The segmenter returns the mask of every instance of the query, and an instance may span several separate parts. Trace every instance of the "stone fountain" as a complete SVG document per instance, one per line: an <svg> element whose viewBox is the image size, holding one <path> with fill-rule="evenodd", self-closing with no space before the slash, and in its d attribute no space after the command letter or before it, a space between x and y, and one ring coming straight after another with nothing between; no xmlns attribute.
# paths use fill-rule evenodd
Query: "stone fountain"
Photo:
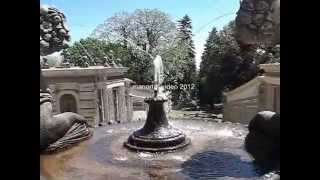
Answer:
<svg viewBox="0 0 320 180"><path fill-rule="evenodd" d="M168 100L163 93L163 89L162 85L163 81L163 66L161 56L157 55L153 62L154 66L154 97L146 98L145 101L149 106L149 109L146 121L142 128L132 133L124 144L128 148L132 150L139 151L159 152L168 151L172 151L186 147L190 143L190 139L180 130L176 128L169 124L166 113L164 109L164 103Z"/></svg>
<svg viewBox="0 0 320 180"><path fill-rule="evenodd" d="M249 130L252 135L248 135L248 128L242 124L224 122L202 121L191 119L176 119L169 124L164 108L164 104L167 100L163 92L162 81L163 69L161 57L157 56L154 61L155 70L154 95L144 101L149 104L149 110L146 122L131 122L96 128L94 133L90 139L62 152L51 154L40 154L40 170L42 177L48 180L93 180L110 179L123 180L132 179L136 180L153 179L221 179L229 180L240 179L277 179L277 177L262 177L265 173L252 162L252 157L244 150L244 145L248 147L248 136L252 138L257 134L264 133L261 128L257 132L257 127L270 125L269 120L278 118L259 118L252 121ZM63 131L57 131L57 126L43 126L40 131L48 132L41 138L47 138L51 133L62 132L62 142L74 142L74 138L64 138L63 134L81 134L83 138L77 139L83 141L87 135L78 132L87 132L88 127L79 115L72 118L63 115L60 122L68 122ZM51 112L50 92L46 92L43 96L40 92L40 107L44 111L41 125L47 125L48 120L55 119ZM44 50L51 50L46 42L42 41ZM41 86L44 91L47 87L45 81L41 80ZM161 154L148 152L155 152L172 151L175 152ZM81 125L84 131L74 128ZM54 142L60 138L55 137L50 140ZM150 151L137 153L129 150L140 151ZM175 151L184 147L189 147L181 151ZM52 143L44 140L46 146ZM263 141L263 138L258 138L257 141ZM254 147L261 147L259 143ZM54 123L48 125L60 125ZM134 132L138 127L142 128Z"/></svg>

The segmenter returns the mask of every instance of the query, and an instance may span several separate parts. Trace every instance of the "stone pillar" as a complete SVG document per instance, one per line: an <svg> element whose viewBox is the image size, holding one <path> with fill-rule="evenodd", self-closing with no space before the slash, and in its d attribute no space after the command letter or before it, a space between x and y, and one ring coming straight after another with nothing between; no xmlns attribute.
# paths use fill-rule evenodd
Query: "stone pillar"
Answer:
<svg viewBox="0 0 320 180"><path fill-rule="evenodd" d="M122 86L118 87L118 92L117 90L118 98L118 109L119 115L117 119L121 122L126 122L127 120L127 110L126 101L125 86Z"/></svg>
<svg viewBox="0 0 320 180"><path fill-rule="evenodd" d="M99 107L98 98L98 91L99 90L95 89L94 90L92 93L93 104L96 105L93 107L95 108L90 111L88 111L88 117L90 113L91 114L93 115L93 120L90 122L88 123L93 127L98 127L99 122L100 118L99 113L99 109L98 105ZM94 112L96 113L93 113Z"/></svg>
<svg viewBox="0 0 320 180"><path fill-rule="evenodd" d="M99 105L97 100L96 113L96 115L94 119L94 127L99 127L100 120L101 116L100 118L99 108Z"/></svg>
<svg viewBox="0 0 320 180"><path fill-rule="evenodd" d="M128 93L127 98L127 118L128 122L131 122L133 117L133 103L132 98Z"/></svg>
<svg viewBox="0 0 320 180"><path fill-rule="evenodd" d="M133 113L133 105L132 100L130 94L130 85L127 81L125 84L125 95L126 99L124 100L126 100L127 114L127 120L129 123L132 119Z"/></svg>
<svg viewBox="0 0 320 180"><path fill-rule="evenodd" d="M114 87L113 89L113 98L117 98L112 100L114 101L112 102L117 103L113 105L114 109L115 114L114 112L115 115L113 116L115 116L114 119L115 122L119 122L123 120L120 117L120 108L121 110L120 106L121 108L120 103L120 93L119 89L121 88L117 87ZM114 96L115 93L116 96Z"/></svg>
<svg viewBox="0 0 320 180"><path fill-rule="evenodd" d="M107 123L114 123L114 108L113 99L112 88L107 88L106 90L106 94L107 104L105 106L107 110L106 109L105 113L106 111Z"/></svg>
<svg viewBox="0 0 320 180"><path fill-rule="evenodd" d="M109 105L108 98L107 89L108 88L104 87L103 86L102 93L103 107L101 108L105 109L103 111L104 115L104 119L102 123L104 125L106 125L108 123L109 119L108 115L109 113L109 108L108 110Z"/></svg>

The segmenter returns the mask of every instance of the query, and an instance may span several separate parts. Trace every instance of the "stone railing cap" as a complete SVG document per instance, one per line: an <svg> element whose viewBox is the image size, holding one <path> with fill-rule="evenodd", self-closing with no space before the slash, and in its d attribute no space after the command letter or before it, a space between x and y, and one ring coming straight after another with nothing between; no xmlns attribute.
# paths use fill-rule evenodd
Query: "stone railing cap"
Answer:
<svg viewBox="0 0 320 180"><path fill-rule="evenodd" d="M264 69L264 70L266 73L271 72L280 72L280 63L273 63L271 64L260 64L260 68Z"/></svg>

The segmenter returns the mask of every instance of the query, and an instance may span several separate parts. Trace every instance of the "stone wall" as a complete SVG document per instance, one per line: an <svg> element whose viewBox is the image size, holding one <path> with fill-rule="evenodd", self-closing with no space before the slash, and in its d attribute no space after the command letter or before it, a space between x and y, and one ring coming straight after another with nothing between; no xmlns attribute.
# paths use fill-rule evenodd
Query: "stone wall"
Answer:
<svg viewBox="0 0 320 180"><path fill-rule="evenodd" d="M91 125L95 126L97 123L97 119L99 118L99 114L95 113L97 112L97 90L94 85L93 83L87 83L85 84L80 84L79 98L80 102L79 113L80 114L82 115L92 123Z"/></svg>
<svg viewBox="0 0 320 180"><path fill-rule="evenodd" d="M97 91L93 83L75 83L71 81L72 82L58 83L52 83L52 80L49 85L49 88L52 90L53 94L54 103L53 104L53 112L56 114L61 113L60 104L60 100L63 95L68 94L72 95L76 100L77 104L77 112L75 113L78 113L83 116L87 119L89 120L90 125L94 126L96 123L97 115L96 110L97 112L97 108L96 95Z"/></svg>
<svg viewBox="0 0 320 180"><path fill-rule="evenodd" d="M43 73L48 83L49 87L52 91L53 99L54 99L53 108L55 114L61 113L60 106L60 100L62 96L66 94L71 95L75 99L76 105L75 111L89 120L89 125L96 127L99 125L105 125L111 123L124 122L131 121L132 117L132 100L130 96L130 85L132 81L123 77L124 69L116 69L101 67L91 67L89 68L69 68L71 69L64 68L60 69L56 68L43 70ZM64 107L70 107L69 103ZM63 102L68 102L67 100Z"/></svg>
<svg viewBox="0 0 320 180"><path fill-rule="evenodd" d="M225 121L238 122L246 124L255 116L258 111L259 107L258 101L258 97L256 96L252 97L250 97L230 102L225 104L224 108L224 112L223 117Z"/></svg>
<svg viewBox="0 0 320 180"><path fill-rule="evenodd" d="M280 113L280 65L278 62L273 64L263 64L259 66L265 70L264 76L259 76L239 87L229 92L224 93L225 98L223 113L223 117L225 121L230 121L234 122L247 123L255 116L257 112L262 111L272 111Z"/></svg>
<svg viewBox="0 0 320 180"><path fill-rule="evenodd" d="M280 113L280 87L279 85L269 84L266 83L261 85L261 90L259 98L259 111L273 111L279 113Z"/></svg>
<svg viewBox="0 0 320 180"><path fill-rule="evenodd" d="M252 93L252 96L246 97L236 99L234 98L228 100L228 95L226 95L226 101L224 104L223 116L225 121L238 122L243 123L247 123L255 116L257 112L262 111L271 111L275 112L280 113L280 85L274 84L270 84L265 82L261 82L253 86L257 86L259 92L257 95Z"/></svg>

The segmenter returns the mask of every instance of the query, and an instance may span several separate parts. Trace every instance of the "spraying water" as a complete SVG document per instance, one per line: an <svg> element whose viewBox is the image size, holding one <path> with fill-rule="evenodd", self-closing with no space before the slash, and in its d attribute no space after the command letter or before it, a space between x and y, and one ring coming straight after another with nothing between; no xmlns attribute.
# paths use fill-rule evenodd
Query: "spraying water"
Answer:
<svg viewBox="0 0 320 180"><path fill-rule="evenodd" d="M154 66L154 78L155 84L160 86L163 82L163 66L162 59L160 55L157 55L153 62Z"/></svg>
<svg viewBox="0 0 320 180"><path fill-rule="evenodd" d="M164 98L166 97L164 93L164 89L162 85L163 81L163 64L162 59L160 55L157 55L155 59L153 60L154 70L154 89L156 93L155 92L155 97L159 97Z"/></svg>

